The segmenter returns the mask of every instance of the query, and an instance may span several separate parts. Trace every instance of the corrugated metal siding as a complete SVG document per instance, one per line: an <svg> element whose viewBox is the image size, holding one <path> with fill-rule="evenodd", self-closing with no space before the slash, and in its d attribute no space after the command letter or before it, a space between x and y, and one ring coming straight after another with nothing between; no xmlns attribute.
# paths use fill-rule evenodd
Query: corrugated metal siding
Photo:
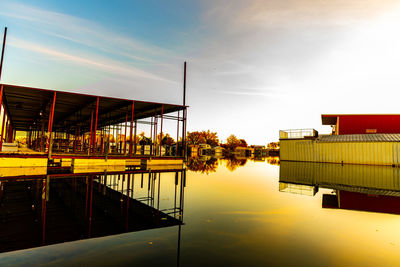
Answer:
<svg viewBox="0 0 400 267"><path fill-rule="evenodd" d="M322 162L331 163L369 164L374 165L385 165L400 164L399 151L400 147L399 146L400 142L321 142L306 139L302 140L280 140L280 157L281 161L287 160L292 161Z"/></svg>
<svg viewBox="0 0 400 267"><path fill-rule="evenodd" d="M350 190L354 192L373 192L370 190L374 190L377 192L380 190L400 191L400 168L394 168L386 166L347 165L314 163L304 162L289 162L281 161L280 169L279 182L309 185L314 185L334 189ZM360 190L351 190L352 186L357 188Z"/></svg>

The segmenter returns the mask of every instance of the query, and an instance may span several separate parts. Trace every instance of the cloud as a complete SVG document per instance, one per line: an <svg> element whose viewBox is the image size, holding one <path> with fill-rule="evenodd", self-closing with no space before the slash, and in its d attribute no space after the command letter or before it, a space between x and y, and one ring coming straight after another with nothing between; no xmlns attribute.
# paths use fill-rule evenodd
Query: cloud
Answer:
<svg viewBox="0 0 400 267"><path fill-rule="evenodd" d="M109 59L96 60L96 59L87 58L83 56L64 53L38 44L25 41L17 38L11 37L9 40L8 45L22 49L31 51L64 60L74 63L87 66L95 69L109 72L120 75L131 76L138 76L150 79L159 80L171 83L175 83L175 82L161 77L148 72L146 72L134 67L125 65L119 62Z"/></svg>
<svg viewBox="0 0 400 267"><path fill-rule="evenodd" d="M94 49L131 59L143 63L152 63L156 62L154 58L157 57L173 56L172 52L166 49L132 38L117 34L96 23L85 19L62 13L46 10L15 2L7 2L1 5L0 15L24 22L30 27L35 30L54 37L59 38ZM145 55L143 56L134 56L136 55Z"/></svg>

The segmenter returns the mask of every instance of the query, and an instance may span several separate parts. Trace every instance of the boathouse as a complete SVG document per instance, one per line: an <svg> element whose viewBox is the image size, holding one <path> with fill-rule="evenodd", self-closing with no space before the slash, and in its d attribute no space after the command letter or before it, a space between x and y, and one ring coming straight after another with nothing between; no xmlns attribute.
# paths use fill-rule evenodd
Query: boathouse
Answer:
<svg viewBox="0 0 400 267"><path fill-rule="evenodd" d="M168 155L162 147L163 124L166 119L176 121L176 139L180 136L180 128L185 134L186 114L186 106L115 98L19 86L4 84L0 84L0 104L2 108L2 121L0 145L0 167L48 166L48 161L62 163L62 166L72 165L76 167L103 165L133 166L145 163L181 163L185 152L184 146L178 143L178 149ZM139 139L137 130L138 124L145 124L149 129L150 135L144 145ZM26 144L17 146L15 141L17 132L26 133ZM9 147L14 145L16 149L11 151Z"/></svg>
<svg viewBox="0 0 400 267"><path fill-rule="evenodd" d="M332 125L332 133L328 135L319 135L317 130L311 129L287 130L280 131L280 161L287 161L321 162L330 163L353 164L386 165L390 165L395 166L400 165L400 114L396 114L352 115L348 114L346 115L322 115L322 125Z"/></svg>

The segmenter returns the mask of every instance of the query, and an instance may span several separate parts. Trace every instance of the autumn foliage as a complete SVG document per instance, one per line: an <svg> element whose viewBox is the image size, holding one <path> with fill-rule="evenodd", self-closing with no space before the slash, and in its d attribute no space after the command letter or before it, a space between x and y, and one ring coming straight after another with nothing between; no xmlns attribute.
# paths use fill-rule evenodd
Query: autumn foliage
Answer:
<svg viewBox="0 0 400 267"><path fill-rule="evenodd" d="M214 146L218 146L219 144L219 140L216 132L212 132L209 130L207 131L202 131L188 132L186 137L188 144L195 145L204 144L208 144L213 147Z"/></svg>

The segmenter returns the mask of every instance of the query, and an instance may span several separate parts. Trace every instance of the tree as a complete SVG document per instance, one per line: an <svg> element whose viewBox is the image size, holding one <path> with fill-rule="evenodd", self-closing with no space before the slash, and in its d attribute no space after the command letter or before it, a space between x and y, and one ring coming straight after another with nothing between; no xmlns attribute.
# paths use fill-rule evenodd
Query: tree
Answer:
<svg viewBox="0 0 400 267"><path fill-rule="evenodd" d="M226 142L228 149L233 150L237 147L241 145L242 144L240 140L233 134L231 134L227 139L227 144Z"/></svg>
<svg viewBox="0 0 400 267"><path fill-rule="evenodd" d="M214 146L218 146L219 144L219 139L216 132L211 132L210 130L204 131L205 130L202 131L188 132L186 138L189 144L194 145L204 144L204 143L208 144L213 147Z"/></svg>
<svg viewBox="0 0 400 267"><path fill-rule="evenodd" d="M201 132L196 131L194 132L188 132L186 137L187 143L193 145L197 145L205 142L205 140L203 136L202 137Z"/></svg>
<svg viewBox="0 0 400 267"><path fill-rule="evenodd" d="M246 141L243 139L238 140L240 141L240 145L238 146L243 147L248 147L248 145Z"/></svg>
<svg viewBox="0 0 400 267"><path fill-rule="evenodd" d="M160 143L160 139L162 138L161 143L163 145L169 145L169 146L175 143L175 141L168 133L164 135L165 134L162 133L158 134L157 138L157 142Z"/></svg>
<svg viewBox="0 0 400 267"><path fill-rule="evenodd" d="M216 132L210 132L210 130L206 131L202 131L201 134L205 141L205 143L206 143L213 147L219 145L219 140Z"/></svg>

